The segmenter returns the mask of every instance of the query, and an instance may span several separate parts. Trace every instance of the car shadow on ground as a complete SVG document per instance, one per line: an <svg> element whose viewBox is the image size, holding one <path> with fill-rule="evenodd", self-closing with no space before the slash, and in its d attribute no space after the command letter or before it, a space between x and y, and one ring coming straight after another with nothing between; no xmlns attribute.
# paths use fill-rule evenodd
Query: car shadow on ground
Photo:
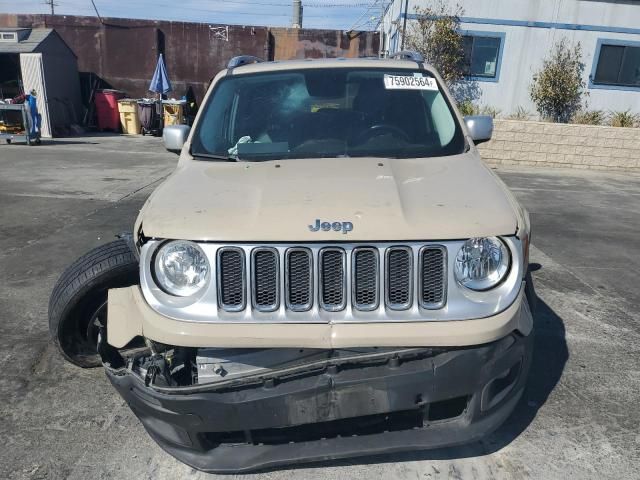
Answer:
<svg viewBox="0 0 640 480"><path fill-rule="evenodd" d="M373 464L436 460L449 460L487 455L496 452L508 445L522 433L534 420L538 411L546 402L549 396L559 382L569 356L566 342L564 321L538 296L534 316L534 328L535 334L533 360L524 393L512 414L502 426L479 442L453 447L350 458L288 467L292 469L301 468ZM540 265L532 265L531 271L539 269Z"/></svg>

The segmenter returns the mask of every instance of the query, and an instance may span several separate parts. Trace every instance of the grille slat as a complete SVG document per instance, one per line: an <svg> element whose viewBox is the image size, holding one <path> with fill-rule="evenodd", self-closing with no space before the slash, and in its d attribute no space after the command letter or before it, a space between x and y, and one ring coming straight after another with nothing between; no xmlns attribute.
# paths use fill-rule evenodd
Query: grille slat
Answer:
<svg viewBox="0 0 640 480"><path fill-rule="evenodd" d="M346 287L345 252L341 249L326 248L320 251L319 259L320 291L320 304L322 308L328 311L339 311L344 309L346 305Z"/></svg>
<svg viewBox="0 0 640 480"><path fill-rule="evenodd" d="M218 300L219 304L224 310L231 311L239 311L244 310L246 303L245 267L244 254L242 249L229 247L221 249L218 253Z"/></svg>
<svg viewBox="0 0 640 480"><path fill-rule="evenodd" d="M252 290L254 307L258 310L268 312L276 310L279 306L279 261L277 249L254 249L252 253Z"/></svg>
<svg viewBox="0 0 640 480"><path fill-rule="evenodd" d="M420 281L420 298L422 307L428 309L436 309L440 308L444 305L446 296L446 251L444 247L435 246L422 248L420 254L420 268L421 272Z"/></svg>
<svg viewBox="0 0 640 480"><path fill-rule="evenodd" d="M313 306L313 257L310 250L299 248L293 248L286 251L286 285L285 287L287 308L293 311L307 311Z"/></svg>
<svg viewBox="0 0 640 480"><path fill-rule="evenodd" d="M412 258L413 254L410 248L403 247L392 247L387 250L386 261L386 295L387 305L390 309L397 310L406 310L412 305L413 263Z"/></svg>
<svg viewBox="0 0 640 480"><path fill-rule="evenodd" d="M359 310L368 311L376 309L379 304L378 300L379 286L378 256L377 249L371 248L357 248L353 254L353 271L352 278L354 307Z"/></svg>

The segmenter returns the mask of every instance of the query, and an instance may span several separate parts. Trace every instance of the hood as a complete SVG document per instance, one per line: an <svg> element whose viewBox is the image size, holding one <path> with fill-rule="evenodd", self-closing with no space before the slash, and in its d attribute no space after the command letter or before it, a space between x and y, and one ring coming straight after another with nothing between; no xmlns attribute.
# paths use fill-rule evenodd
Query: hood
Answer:
<svg viewBox="0 0 640 480"><path fill-rule="evenodd" d="M345 158L288 160L260 162L228 162L193 160L181 163L176 171L154 192L145 205L138 220L147 237L230 242L375 241L443 240L495 235L510 235L516 232L518 219L510 195L502 184L479 159L476 153L470 152L464 155L419 159Z"/></svg>

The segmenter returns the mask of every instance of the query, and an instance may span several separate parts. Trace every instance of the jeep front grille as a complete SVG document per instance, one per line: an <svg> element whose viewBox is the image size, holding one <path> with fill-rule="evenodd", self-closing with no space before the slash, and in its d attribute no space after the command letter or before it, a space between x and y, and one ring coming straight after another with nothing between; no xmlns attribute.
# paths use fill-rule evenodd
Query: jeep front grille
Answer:
<svg viewBox="0 0 640 480"><path fill-rule="evenodd" d="M183 298L172 296L158 287L154 277L154 255L163 244L163 240L150 239L142 246L140 254L141 289L148 304L155 311L172 319L208 323L278 323L303 324L445 321L488 317L509 307L520 293L522 278L521 244L516 237L504 237L504 242L508 245L512 258L507 280L489 292L469 297L469 293L453 281L453 259L465 240L390 242L366 243L362 242L246 243L232 243L198 242L210 262L209 285L195 296ZM477 301L478 296L486 297L491 301Z"/></svg>
<svg viewBox="0 0 640 480"><path fill-rule="evenodd" d="M393 246L386 247L356 246L351 248L335 247L319 247L314 249L295 246L286 248L264 247L220 247L217 251L218 306L224 311L237 312L247 309L247 291L251 296L251 307L260 312L274 312L280 308L282 298L285 309L294 312L305 312L312 309L316 300L320 309L329 312L342 312L349 304L356 311L368 312L380 308L380 298L384 299L383 307L397 311L409 310L416 304L425 309L439 309L444 306L446 298L446 249L441 246L425 246L415 251L410 246ZM247 272L245 258L250 256L251 262Z"/></svg>

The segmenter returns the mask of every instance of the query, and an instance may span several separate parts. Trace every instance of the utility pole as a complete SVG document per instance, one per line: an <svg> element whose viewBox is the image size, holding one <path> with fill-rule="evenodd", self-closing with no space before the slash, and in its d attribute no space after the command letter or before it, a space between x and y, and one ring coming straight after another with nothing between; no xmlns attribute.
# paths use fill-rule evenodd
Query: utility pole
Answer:
<svg viewBox="0 0 640 480"><path fill-rule="evenodd" d="M302 24L303 8L301 0L293 0L293 7L292 24L292 28L302 28Z"/></svg>
<svg viewBox="0 0 640 480"><path fill-rule="evenodd" d="M381 0L380 3L381 9L381 13L379 25L380 27L379 52L379 56L386 59L386 55L385 24L385 12L386 14L385 4L384 0Z"/></svg>
<svg viewBox="0 0 640 480"><path fill-rule="evenodd" d="M404 51L405 40L406 34L406 28L408 12L408 0L405 0L405 8L403 26L402 35L401 46L400 51Z"/></svg>
<svg viewBox="0 0 640 480"><path fill-rule="evenodd" d="M49 5L51 10L51 15L55 15L55 6L58 6L58 4L54 3L54 0L44 0L44 4Z"/></svg>

